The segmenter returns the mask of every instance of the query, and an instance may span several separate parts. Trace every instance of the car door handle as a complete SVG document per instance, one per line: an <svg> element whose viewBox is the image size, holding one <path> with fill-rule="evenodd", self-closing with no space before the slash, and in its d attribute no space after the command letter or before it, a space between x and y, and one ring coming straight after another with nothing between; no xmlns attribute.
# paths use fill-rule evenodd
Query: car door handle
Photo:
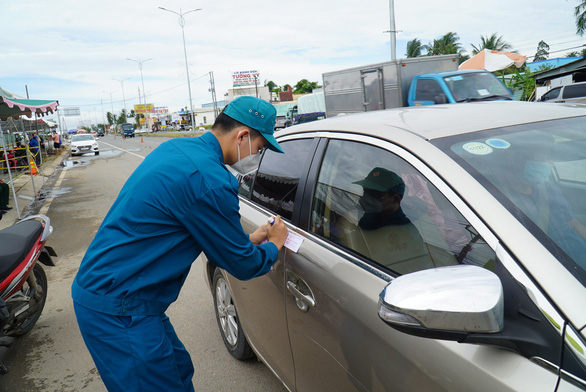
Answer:
<svg viewBox="0 0 586 392"><path fill-rule="evenodd" d="M308 311L310 307L313 308L315 307L315 301L312 296L303 294L295 283L288 281L287 286L288 291L295 297L296 304L298 308L304 312Z"/></svg>

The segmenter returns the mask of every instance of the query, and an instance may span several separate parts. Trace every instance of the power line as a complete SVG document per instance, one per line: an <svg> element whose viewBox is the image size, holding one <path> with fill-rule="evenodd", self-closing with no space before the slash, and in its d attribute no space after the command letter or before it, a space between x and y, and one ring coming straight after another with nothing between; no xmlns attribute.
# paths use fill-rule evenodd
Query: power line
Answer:
<svg viewBox="0 0 586 392"><path fill-rule="evenodd" d="M156 95L164 93L184 86L188 83L186 82L179 85L155 92L148 94L151 95ZM82 107L95 106L100 104L99 101L95 101L99 103L81 104L77 105L73 104L63 105L64 106L77 106ZM209 72L195 78L190 79L191 81L195 81L201 79L201 78L209 76ZM126 101L129 101L139 99L137 96L132 96L134 97L127 98ZM123 102L122 100L117 100L119 101L113 101L111 102L119 104Z"/></svg>

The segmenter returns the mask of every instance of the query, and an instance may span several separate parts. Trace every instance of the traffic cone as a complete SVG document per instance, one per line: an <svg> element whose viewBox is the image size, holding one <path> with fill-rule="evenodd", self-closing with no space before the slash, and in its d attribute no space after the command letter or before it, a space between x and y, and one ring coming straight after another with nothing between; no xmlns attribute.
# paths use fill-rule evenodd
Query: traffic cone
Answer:
<svg viewBox="0 0 586 392"><path fill-rule="evenodd" d="M37 175L38 173L35 162L34 162L33 158L30 158L30 162L31 172L32 175Z"/></svg>
<svg viewBox="0 0 586 392"><path fill-rule="evenodd" d="M143 141L143 137L141 135L141 144Z"/></svg>

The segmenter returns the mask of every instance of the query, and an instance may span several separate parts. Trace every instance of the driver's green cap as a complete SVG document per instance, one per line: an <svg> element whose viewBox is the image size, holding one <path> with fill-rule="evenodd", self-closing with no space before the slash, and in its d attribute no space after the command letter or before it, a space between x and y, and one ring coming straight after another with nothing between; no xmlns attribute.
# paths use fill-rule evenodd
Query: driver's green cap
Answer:
<svg viewBox="0 0 586 392"><path fill-rule="evenodd" d="M268 143L267 147L274 151L282 153L284 152L278 143L274 136L274 129L276 121L276 109L268 102L262 99L250 96L240 96L229 103L224 109L223 113L235 120L243 124L260 132Z"/></svg>
<svg viewBox="0 0 586 392"><path fill-rule="evenodd" d="M376 167L369 173L365 179L353 182L353 184L361 185L364 188L370 189L382 192L392 192L403 196L405 191L405 185L400 176L393 172L383 168Z"/></svg>

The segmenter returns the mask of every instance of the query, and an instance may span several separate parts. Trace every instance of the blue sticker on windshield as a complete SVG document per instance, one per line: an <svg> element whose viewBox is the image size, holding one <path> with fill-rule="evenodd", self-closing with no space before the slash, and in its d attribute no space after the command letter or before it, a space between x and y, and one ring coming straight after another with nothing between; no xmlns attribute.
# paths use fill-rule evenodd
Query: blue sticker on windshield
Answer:
<svg viewBox="0 0 586 392"><path fill-rule="evenodd" d="M510 143L502 139L498 138L494 138L486 140L486 144L487 144L492 147L498 149L506 149L510 147L511 145Z"/></svg>

